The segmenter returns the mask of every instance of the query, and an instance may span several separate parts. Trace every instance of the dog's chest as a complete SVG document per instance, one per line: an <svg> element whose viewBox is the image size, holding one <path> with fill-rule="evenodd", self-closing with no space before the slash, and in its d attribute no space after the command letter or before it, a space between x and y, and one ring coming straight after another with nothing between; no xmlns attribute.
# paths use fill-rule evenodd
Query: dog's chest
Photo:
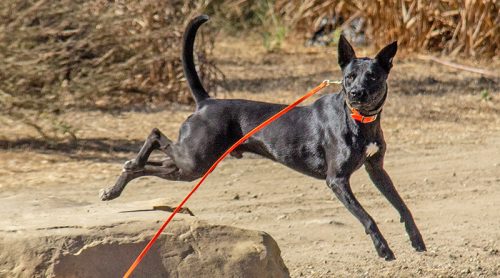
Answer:
<svg viewBox="0 0 500 278"><path fill-rule="evenodd" d="M379 147L377 143L375 142L370 142L370 143L366 145L365 149L365 153L367 157L370 157L374 155L379 151Z"/></svg>

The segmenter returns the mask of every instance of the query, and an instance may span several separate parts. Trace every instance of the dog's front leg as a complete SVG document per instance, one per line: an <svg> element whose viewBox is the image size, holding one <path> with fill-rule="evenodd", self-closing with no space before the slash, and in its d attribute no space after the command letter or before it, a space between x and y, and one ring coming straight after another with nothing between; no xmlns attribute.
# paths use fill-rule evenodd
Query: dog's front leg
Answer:
<svg viewBox="0 0 500 278"><path fill-rule="evenodd" d="M352 214L362 223L365 228L366 233L370 235L372 239L378 254L386 260L394 260L395 258L393 253L386 241L380 232L374 220L363 208L357 200L352 192L349 182L349 177L343 177L329 176L327 179L327 184L333 191L337 197Z"/></svg>
<svg viewBox="0 0 500 278"><path fill-rule="evenodd" d="M365 168L374 184L396 209L400 215L401 219L401 222L404 222L406 230L410 238L413 247L420 252L426 251L426 247L419 230L416 225L410 211L396 190L388 174L383 168L383 155L377 155L365 161Z"/></svg>

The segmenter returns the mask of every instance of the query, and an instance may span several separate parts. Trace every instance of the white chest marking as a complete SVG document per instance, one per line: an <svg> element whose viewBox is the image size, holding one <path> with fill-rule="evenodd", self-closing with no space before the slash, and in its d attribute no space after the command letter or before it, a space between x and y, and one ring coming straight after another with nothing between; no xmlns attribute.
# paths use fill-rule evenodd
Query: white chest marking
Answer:
<svg viewBox="0 0 500 278"><path fill-rule="evenodd" d="M369 143L366 147L366 153L367 157L373 156L379 149L379 148L376 143L372 142L373 143Z"/></svg>

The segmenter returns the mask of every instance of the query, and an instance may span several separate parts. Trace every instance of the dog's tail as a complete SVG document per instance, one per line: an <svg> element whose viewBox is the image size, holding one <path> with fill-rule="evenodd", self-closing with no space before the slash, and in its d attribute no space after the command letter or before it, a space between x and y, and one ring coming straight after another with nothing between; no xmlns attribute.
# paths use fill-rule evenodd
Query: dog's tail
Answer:
<svg viewBox="0 0 500 278"><path fill-rule="evenodd" d="M206 15L200 15L191 20L186 28L183 39L182 61L184 73L193 96L197 105L202 101L210 97L207 92L204 88L196 71L193 54L195 37L198 29L204 22L208 21L209 17Z"/></svg>

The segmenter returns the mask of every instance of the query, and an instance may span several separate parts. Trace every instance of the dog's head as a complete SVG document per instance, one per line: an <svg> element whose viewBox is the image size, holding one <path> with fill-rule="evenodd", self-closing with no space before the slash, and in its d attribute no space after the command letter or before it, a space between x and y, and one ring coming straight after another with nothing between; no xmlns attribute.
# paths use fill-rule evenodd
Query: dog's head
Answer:
<svg viewBox="0 0 500 278"><path fill-rule="evenodd" d="M338 62L342 70L343 76L343 87L346 95L346 99L351 106L359 111L363 114L368 115L376 114L381 108L385 100L387 92L387 86L386 81L392 65L392 61L397 51L397 41L391 43L378 52L375 58L357 58L355 53L352 47L346 39L341 34L338 46Z"/></svg>

